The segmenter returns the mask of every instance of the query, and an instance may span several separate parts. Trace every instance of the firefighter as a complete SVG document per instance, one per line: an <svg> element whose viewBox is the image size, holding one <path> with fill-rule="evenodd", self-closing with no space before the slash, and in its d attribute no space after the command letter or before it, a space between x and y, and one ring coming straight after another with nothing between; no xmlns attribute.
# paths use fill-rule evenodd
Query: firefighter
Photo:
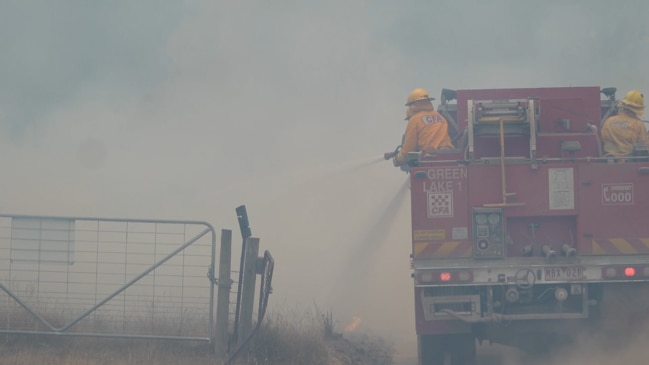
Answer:
<svg viewBox="0 0 649 365"><path fill-rule="evenodd" d="M393 159L393 165L398 166L406 165L407 159L407 153L422 151L431 153L439 149L450 149L454 148L448 133L448 124L445 118L434 109L432 103L427 91L418 87L412 91L408 97L406 105L408 108L406 113L408 122L402 145L400 151Z"/></svg>
<svg viewBox="0 0 649 365"><path fill-rule="evenodd" d="M406 121L408 121L412 115L410 106L407 106L406 111L406 117L403 119Z"/></svg>
<svg viewBox="0 0 649 365"><path fill-rule="evenodd" d="M633 90L628 92L618 105L618 114L610 117L604 122L601 132L605 153L617 157L622 157L632 155L635 148L642 145L645 150L649 145L649 137L645 126L643 122L640 118L643 114L645 109L643 94L637 90Z"/></svg>

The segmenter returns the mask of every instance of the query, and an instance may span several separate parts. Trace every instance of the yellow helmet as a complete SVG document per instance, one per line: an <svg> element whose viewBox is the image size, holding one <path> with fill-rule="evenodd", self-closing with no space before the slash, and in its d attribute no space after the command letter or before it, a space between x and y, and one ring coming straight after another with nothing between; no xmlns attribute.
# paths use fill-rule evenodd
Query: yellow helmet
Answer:
<svg viewBox="0 0 649 365"><path fill-rule="evenodd" d="M640 91L636 90L632 90L627 93L625 97L621 102L623 104L627 106L638 108L644 108L644 97L642 93Z"/></svg>
<svg viewBox="0 0 649 365"><path fill-rule="evenodd" d="M424 100L434 100L434 98L430 98L427 91L425 89L419 88L415 88L409 95L407 99L407 103L404 105L408 106L417 101Z"/></svg>
<svg viewBox="0 0 649 365"><path fill-rule="evenodd" d="M628 109L632 111L639 117L644 113L644 96L640 91L636 90L630 90L620 102L619 107Z"/></svg>

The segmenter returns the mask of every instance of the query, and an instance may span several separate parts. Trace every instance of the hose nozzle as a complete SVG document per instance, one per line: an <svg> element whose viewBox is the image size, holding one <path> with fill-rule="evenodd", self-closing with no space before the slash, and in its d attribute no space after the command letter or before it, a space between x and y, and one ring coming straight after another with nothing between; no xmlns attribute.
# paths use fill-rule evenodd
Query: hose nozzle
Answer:
<svg viewBox="0 0 649 365"><path fill-rule="evenodd" d="M576 249L567 244L563 244L561 248L562 253L566 256L571 257L576 255Z"/></svg>
<svg viewBox="0 0 649 365"><path fill-rule="evenodd" d="M528 244L522 248L522 255L526 257L533 256L534 251L534 247L532 244Z"/></svg>
<svg viewBox="0 0 649 365"><path fill-rule="evenodd" d="M556 251L554 251L549 245L545 245L542 247L542 251L547 259L550 259L548 260L555 258L557 255Z"/></svg>
<svg viewBox="0 0 649 365"><path fill-rule="evenodd" d="M384 153L384 159L387 160L388 160L396 156L400 152L401 146L402 145L400 145L396 147L394 151L390 152L388 152Z"/></svg>

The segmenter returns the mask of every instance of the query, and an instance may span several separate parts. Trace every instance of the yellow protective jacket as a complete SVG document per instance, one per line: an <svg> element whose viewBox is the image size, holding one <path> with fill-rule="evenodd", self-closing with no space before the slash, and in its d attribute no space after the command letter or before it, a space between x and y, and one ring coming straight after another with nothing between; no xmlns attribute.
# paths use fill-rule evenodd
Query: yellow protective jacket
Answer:
<svg viewBox="0 0 649 365"><path fill-rule="evenodd" d="M399 153L395 158L395 165L402 165L406 163L407 154L410 152L427 151L433 152L438 149L447 148L454 148L448 133L448 124L446 120L442 115L435 111L431 103L417 103L410 106L411 115L408 121L403 143Z"/></svg>
<svg viewBox="0 0 649 365"><path fill-rule="evenodd" d="M626 156L632 154L635 145L640 142L641 143L649 144L649 137L644 123L631 112L621 108L619 114L610 117L605 121L601 131L602 140L604 144L604 149L607 154L611 154L617 157Z"/></svg>

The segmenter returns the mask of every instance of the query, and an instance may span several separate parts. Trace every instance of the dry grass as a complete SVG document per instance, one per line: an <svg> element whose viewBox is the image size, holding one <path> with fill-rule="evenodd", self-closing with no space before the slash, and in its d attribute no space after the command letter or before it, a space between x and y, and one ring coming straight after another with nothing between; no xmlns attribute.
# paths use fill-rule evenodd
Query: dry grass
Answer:
<svg viewBox="0 0 649 365"><path fill-rule="evenodd" d="M380 339L364 335L338 332L331 313L321 313L317 308L312 311L285 311L281 313L269 313L259 332L233 364L332 365L362 364L387 365L392 363L392 349ZM5 335L1 337L0 348L3 365L29 365L33 364L54 365L124 365L147 364L173 365L193 364L200 365L205 364L216 365L224 363L223 359L212 352L210 345L175 341L45 336Z"/></svg>
<svg viewBox="0 0 649 365"><path fill-rule="evenodd" d="M51 365L119 365L152 364L168 365L177 364L216 364L214 356L205 346L191 346L174 342L169 342L134 340L125 340L90 338L23 337L19 339L11 339L0 346L2 354L2 364L13 365L29 365L34 364Z"/></svg>

